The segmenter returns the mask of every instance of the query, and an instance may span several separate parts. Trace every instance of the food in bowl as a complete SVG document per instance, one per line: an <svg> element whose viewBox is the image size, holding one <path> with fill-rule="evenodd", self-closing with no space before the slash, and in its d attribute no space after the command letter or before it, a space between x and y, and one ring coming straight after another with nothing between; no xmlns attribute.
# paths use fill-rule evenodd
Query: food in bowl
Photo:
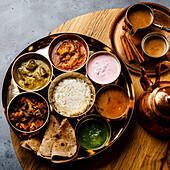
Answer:
<svg viewBox="0 0 170 170"><path fill-rule="evenodd" d="M110 139L110 127L107 121L102 118L102 117L95 115L89 115L85 117L84 116L76 126L76 136L77 140L81 146L82 146L87 149L91 150L95 150L100 149L106 145L106 144Z"/></svg>
<svg viewBox="0 0 170 170"><path fill-rule="evenodd" d="M168 52L169 48L169 43L166 37L162 34L158 32L154 32L147 34L142 40L141 44L142 48L142 49L146 55L151 57L154 58L158 58L163 56Z"/></svg>
<svg viewBox="0 0 170 170"><path fill-rule="evenodd" d="M101 51L101 52L94 53L89 59L87 63L86 68L87 73L90 78L91 79L95 82L99 84L106 84L111 83L117 79L119 75L121 70L121 66L119 61L115 55L111 53L105 51Z"/></svg>
<svg viewBox="0 0 170 170"><path fill-rule="evenodd" d="M54 40L51 44L49 50L50 51L49 54L52 62L54 66L55 67L60 70L63 71L67 72L70 71L74 71L80 68L86 63L88 56L88 46L86 42L80 37L76 35L72 34L63 34L65 35L61 35Z"/></svg>
<svg viewBox="0 0 170 170"><path fill-rule="evenodd" d="M127 113L130 104L130 100L127 93L122 87L115 85L110 85L102 87L98 92L97 92L95 104L97 110L101 115L102 116L106 118L112 119L116 119L120 118Z"/></svg>
<svg viewBox="0 0 170 170"><path fill-rule="evenodd" d="M49 116L49 111L48 106L46 101L43 97L38 94L34 93L26 93L24 92L13 98L8 107L8 119L12 126L16 129L20 131L31 132L35 131L41 127L47 120Z"/></svg>
<svg viewBox="0 0 170 170"><path fill-rule="evenodd" d="M49 61L43 56L39 54L35 53L26 53L17 59L13 66L12 71L13 78L17 85L21 88L28 91L34 91L39 90L46 86L50 82L52 75L52 67Z"/></svg>
<svg viewBox="0 0 170 170"><path fill-rule="evenodd" d="M83 80L78 78L68 78L63 80L55 87L54 94L55 105L65 112L69 113L70 115L75 114L75 115L83 112L86 110L90 102L91 97L91 93L90 88L87 83Z"/></svg>
<svg viewBox="0 0 170 170"><path fill-rule="evenodd" d="M62 74L55 79L50 86L48 94L49 94L49 99L50 103L55 110L60 114L67 117L72 117L79 116L87 112L93 104L95 99L95 90L92 84L88 79L88 78L83 75L79 73L74 72L72 73L66 73Z"/></svg>
<svg viewBox="0 0 170 170"><path fill-rule="evenodd" d="M133 32L135 32L139 29L142 29L147 27L151 25L153 21L154 17L152 16L154 15L152 10L149 6L142 4L135 4L133 5L128 9L126 13L126 17L128 21L131 25L133 30Z"/></svg>

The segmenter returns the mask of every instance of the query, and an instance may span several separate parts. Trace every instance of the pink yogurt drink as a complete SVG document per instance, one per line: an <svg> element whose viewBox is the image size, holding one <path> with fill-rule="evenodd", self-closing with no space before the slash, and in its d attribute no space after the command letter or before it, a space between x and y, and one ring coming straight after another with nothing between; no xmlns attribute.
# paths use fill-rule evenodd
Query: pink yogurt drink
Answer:
<svg viewBox="0 0 170 170"><path fill-rule="evenodd" d="M99 84L106 84L110 83L114 81L118 78L119 75L121 70L121 66L118 60L114 54L107 52L98 52L94 54L90 57L90 58L87 63L87 68L86 66L88 76L95 82Z"/></svg>

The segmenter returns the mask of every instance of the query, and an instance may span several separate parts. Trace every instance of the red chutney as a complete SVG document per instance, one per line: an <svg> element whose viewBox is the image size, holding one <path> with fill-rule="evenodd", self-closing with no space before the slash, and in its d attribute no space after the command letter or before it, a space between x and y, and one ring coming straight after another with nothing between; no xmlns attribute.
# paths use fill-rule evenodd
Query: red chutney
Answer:
<svg viewBox="0 0 170 170"><path fill-rule="evenodd" d="M107 88L100 91L96 98L96 107L99 113L104 117L111 119L115 119L119 118L124 115L124 114L129 106L130 102L130 100L126 92L121 88L117 86L110 86L110 88Z"/></svg>
<svg viewBox="0 0 170 170"><path fill-rule="evenodd" d="M60 42L55 46L52 52L52 56L51 58L54 65L54 66L60 70L65 71L73 71L78 69L84 65L88 57L87 55L88 55L87 51L85 47L80 41L72 39L68 39Z"/></svg>

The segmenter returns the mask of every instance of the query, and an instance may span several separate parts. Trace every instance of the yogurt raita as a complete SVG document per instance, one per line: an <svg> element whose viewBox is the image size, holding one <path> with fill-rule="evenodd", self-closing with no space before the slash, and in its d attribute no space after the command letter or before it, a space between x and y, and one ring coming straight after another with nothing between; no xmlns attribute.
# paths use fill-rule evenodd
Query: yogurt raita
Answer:
<svg viewBox="0 0 170 170"><path fill-rule="evenodd" d="M99 84L107 84L112 82L115 81L118 77L120 73L121 67L119 62L117 58L113 55L107 52L100 52L93 54L90 58L87 63L87 73L90 78L95 82Z"/></svg>

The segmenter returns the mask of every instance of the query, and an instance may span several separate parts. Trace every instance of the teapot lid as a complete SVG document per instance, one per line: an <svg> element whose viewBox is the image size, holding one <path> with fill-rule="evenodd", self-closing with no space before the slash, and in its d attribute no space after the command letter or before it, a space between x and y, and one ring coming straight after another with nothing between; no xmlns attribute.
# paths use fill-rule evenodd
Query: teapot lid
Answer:
<svg viewBox="0 0 170 170"><path fill-rule="evenodd" d="M160 112L155 112L159 115L157 116L160 116L166 119L170 119L170 86L162 88L160 88L157 92L155 96L155 103L156 109Z"/></svg>

